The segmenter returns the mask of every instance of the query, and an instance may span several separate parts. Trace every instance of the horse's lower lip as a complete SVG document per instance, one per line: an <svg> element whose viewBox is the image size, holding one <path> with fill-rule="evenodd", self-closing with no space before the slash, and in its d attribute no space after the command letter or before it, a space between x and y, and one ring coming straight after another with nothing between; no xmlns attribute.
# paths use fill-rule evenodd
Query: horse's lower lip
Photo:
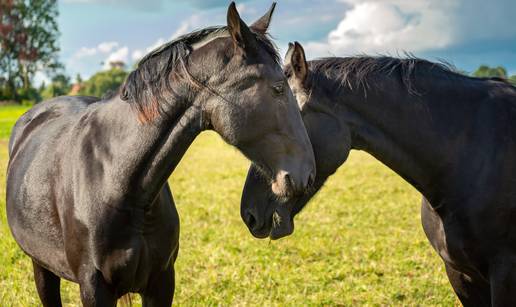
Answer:
<svg viewBox="0 0 516 307"><path fill-rule="evenodd" d="M293 228L279 227L277 228L272 228L270 232L269 237L272 240L277 240L290 235L293 233Z"/></svg>
<svg viewBox="0 0 516 307"><path fill-rule="evenodd" d="M272 229L269 235L269 238L272 240L277 240L290 235L291 233L292 235L292 231L281 231L279 232Z"/></svg>
<svg viewBox="0 0 516 307"><path fill-rule="evenodd" d="M266 238L270 236L270 230L266 231L264 230L254 231L256 230L251 230L252 235L256 238L261 239L262 239Z"/></svg>
<svg viewBox="0 0 516 307"><path fill-rule="evenodd" d="M264 239L268 237L269 237L270 234L265 233L261 234L258 234L254 233L253 236L259 239Z"/></svg>
<svg viewBox="0 0 516 307"><path fill-rule="evenodd" d="M293 219L291 215L291 203L287 203L276 206L272 216L272 225L269 237L272 240L276 240L291 235L294 231L294 223Z"/></svg>

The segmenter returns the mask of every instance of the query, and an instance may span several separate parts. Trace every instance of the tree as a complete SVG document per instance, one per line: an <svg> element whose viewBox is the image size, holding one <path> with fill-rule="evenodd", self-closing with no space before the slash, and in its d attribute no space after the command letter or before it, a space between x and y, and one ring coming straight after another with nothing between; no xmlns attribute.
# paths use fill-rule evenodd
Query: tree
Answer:
<svg viewBox="0 0 516 307"><path fill-rule="evenodd" d="M472 74L476 77L483 77L488 78L490 77L507 78L507 71L504 67L500 66L496 67L490 67L486 65L482 65Z"/></svg>
<svg viewBox="0 0 516 307"><path fill-rule="evenodd" d="M515 85L516 85L516 75L514 75L510 77L509 80L509 81Z"/></svg>
<svg viewBox="0 0 516 307"><path fill-rule="evenodd" d="M0 0L0 74L5 80L5 85L12 94L11 98L16 100L18 96L17 88L22 88L25 92L30 90L32 78L37 71L43 71L51 74L62 67L57 58L59 49L58 44L59 31L56 19L58 15L57 0L40 0L36 1L26 0Z"/></svg>
<svg viewBox="0 0 516 307"><path fill-rule="evenodd" d="M42 99L48 99L59 96L66 95L70 92L71 87L70 78L63 74L56 74L52 79L50 84L40 91Z"/></svg>
<svg viewBox="0 0 516 307"><path fill-rule="evenodd" d="M114 68L109 70L99 72L94 75L88 80L84 82L79 92L82 95L86 95L100 97L107 95L117 90L124 81L127 75L127 72L118 68Z"/></svg>
<svg viewBox="0 0 516 307"><path fill-rule="evenodd" d="M83 80L80 74L78 73L76 76L75 83L78 84L82 84L83 82Z"/></svg>

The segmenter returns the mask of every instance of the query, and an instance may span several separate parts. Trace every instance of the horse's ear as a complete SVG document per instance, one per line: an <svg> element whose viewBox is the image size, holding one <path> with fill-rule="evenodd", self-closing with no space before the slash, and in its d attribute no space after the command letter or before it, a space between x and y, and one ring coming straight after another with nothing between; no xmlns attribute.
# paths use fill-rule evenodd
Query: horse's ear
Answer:
<svg viewBox="0 0 516 307"><path fill-rule="evenodd" d="M305 53L302 46L297 42L293 44L289 43L289 49L286 56L286 63L291 65L294 76L302 82L304 82L308 74L308 65L306 61Z"/></svg>
<svg viewBox="0 0 516 307"><path fill-rule="evenodd" d="M267 12L260 18L251 25L250 28L254 31L259 33L264 34L266 33L269 27L272 16L274 12L276 6L276 2L273 2L271 6Z"/></svg>
<svg viewBox="0 0 516 307"><path fill-rule="evenodd" d="M287 53L286 53L284 61L284 65L287 66L291 64L292 54L294 50L294 44L290 42L289 41L288 48Z"/></svg>
<svg viewBox="0 0 516 307"><path fill-rule="evenodd" d="M228 29L233 40L236 46L240 47L243 49L250 45L254 38L254 37L247 25L242 21L237 10L234 2L232 2L228 9L227 15L227 19Z"/></svg>

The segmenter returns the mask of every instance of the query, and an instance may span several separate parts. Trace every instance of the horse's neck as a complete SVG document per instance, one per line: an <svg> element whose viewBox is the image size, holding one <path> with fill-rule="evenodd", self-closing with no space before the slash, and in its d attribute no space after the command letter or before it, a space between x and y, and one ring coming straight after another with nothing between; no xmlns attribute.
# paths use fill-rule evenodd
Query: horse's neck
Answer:
<svg viewBox="0 0 516 307"><path fill-rule="evenodd" d="M159 191L177 166L191 144L201 131L201 114L199 108L190 105L177 119L169 123L169 129L166 129L160 136L156 149L149 156L147 163L147 169L142 172L141 177L141 186L145 193L152 197L158 194Z"/></svg>
<svg viewBox="0 0 516 307"><path fill-rule="evenodd" d="M443 179L448 180L450 162L455 159L454 153L446 150L455 146L454 141L449 138L446 132L442 133L444 127L452 126L443 118L434 118L441 117L442 102L429 101L423 96L412 95L402 89L393 86L386 89L372 89L366 94L356 95L362 99L347 100L342 110L344 119L350 127L352 135L352 148L367 151L410 183L424 195L434 199L442 197L436 194L444 185ZM450 112L456 111L451 107Z"/></svg>
<svg viewBox="0 0 516 307"><path fill-rule="evenodd" d="M111 174L118 178L109 178L116 181L124 191L128 191L137 198L136 201L144 205L150 203L159 192L196 136L201 132L200 112L198 108L190 105L181 106L167 112L163 115L149 123L139 123L137 115L128 103L118 100L108 103L105 107L107 112L102 112L101 122L104 122L102 135L106 137L106 143L111 149Z"/></svg>

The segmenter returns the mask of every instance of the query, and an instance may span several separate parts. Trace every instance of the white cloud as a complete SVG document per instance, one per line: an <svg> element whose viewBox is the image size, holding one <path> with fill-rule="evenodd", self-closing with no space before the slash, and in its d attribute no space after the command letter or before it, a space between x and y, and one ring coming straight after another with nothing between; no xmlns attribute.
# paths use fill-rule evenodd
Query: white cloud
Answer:
<svg viewBox="0 0 516 307"><path fill-rule="evenodd" d="M136 62L140 60L145 54L144 53L142 50L136 49L138 50L134 50L131 54L131 59Z"/></svg>
<svg viewBox="0 0 516 307"><path fill-rule="evenodd" d="M108 53L112 51L115 48L119 46L119 43L114 41L110 41L112 42L103 42L98 45L97 48L100 52L104 53Z"/></svg>
<svg viewBox="0 0 516 307"><path fill-rule="evenodd" d="M187 19L182 22L181 23L178 29L171 35L171 39L174 39L180 36L188 33L192 31L203 27L206 26L205 21L206 23L206 18L212 18L204 15L206 15L206 13L201 13L199 14L194 14L192 15Z"/></svg>
<svg viewBox="0 0 516 307"><path fill-rule="evenodd" d="M239 13L241 15L245 13L247 13L248 6L247 5L243 3L240 3L236 5L237 10Z"/></svg>
<svg viewBox="0 0 516 307"><path fill-rule="evenodd" d="M125 46L118 49L113 52L105 59L103 67L105 69L109 69L110 67L110 63L120 61L126 63L128 62L129 51L128 47Z"/></svg>
<svg viewBox="0 0 516 307"><path fill-rule="evenodd" d="M181 23L178 28L174 31L169 40L173 40L196 29L203 27L203 19L201 14L194 14L187 19L182 22ZM144 55L165 44L168 40L160 36L153 44L148 47L144 49L136 49L132 52L131 57L133 61L137 61L141 59Z"/></svg>
<svg viewBox="0 0 516 307"><path fill-rule="evenodd" d="M132 60L136 62L140 60L143 56L157 48L166 43L166 40L163 38L158 38L158 40L154 43L145 49L146 50L140 49L136 49L132 52L131 56Z"/></svg>
<svg viewBox="0 0 516 307"><path fill-rule="evenodd" d="M68 59L66 64L68 68L77 71L84 71L87 66L91 65L92 62L97 61L97 63L103 63L102 69L109 69L111 62L121 61L128 64L129 56L129 49L127 46L119 47L121 43L114 41L100 42L96 47L82 47L77 51ZM135 56L133 51L133 58Z"/></svg>
<svg viewBox="0 0 516 307"><path fill-rule="evenodd" d="M516 2L511 0L500 0L501 3L494 4L488 1L480 0L345 0L338 0L352 7L345 12L343 18L335 29L330 32L324 40L306 42L305 46L310 56L345 55L360 53L396 53L401 51L418 52L436 50L441 50L466 43L488 39L505 39L516 36L516 27L505 27L516 9Z"/></svg>
<svg viewBox="0 0 516 307"><path fill-rule="evenodd" d="M145 49L147 53L154 50L155 49L165 44L166 40L163 38L159 38L155 43Z"/></svg>
<svg viewBox="0 0 516 307"><path fill-rule="evenodd" d="M189 33L191 28L190 23L187 21L183 21L185 22L182 22L177 30L172 34L172 38L176 38L182 35Z"/></svg>
<svg viewBox="0 0 516 307"><path fill-rule="evenodd" d="M394 0L388 1L378 1L344 0L353 5L335 29L329 33L325 42L309 42L306 46L309 51L316 54L344 54L409 51L414 52L432 49L438 49L450 46L454 42L455 34L453 30L447 29L443 31L443 27L452 23L453 15L448 13L458 2L454 0L444 1L419 0L409 1Z"/></svg>
<svg viewBox="0 0 516 307"><path fill-rule="evenodd" d="M119 46L119 43L114 41L109 41L111 42L102 42L95 47L81 47L78 51L73 54L72 58L77 59L79 59L87 57L92 57L101 54L106 54L110 52L115 48Z"/></svg>
<svg viewBox="0 0 516 307"><path fill-rule="evenodd" d="M95 55L96 53L97 55L97 50L95 47L91 48L85 47L81 47L73 56L73 57L78 59Z"/></svg>

